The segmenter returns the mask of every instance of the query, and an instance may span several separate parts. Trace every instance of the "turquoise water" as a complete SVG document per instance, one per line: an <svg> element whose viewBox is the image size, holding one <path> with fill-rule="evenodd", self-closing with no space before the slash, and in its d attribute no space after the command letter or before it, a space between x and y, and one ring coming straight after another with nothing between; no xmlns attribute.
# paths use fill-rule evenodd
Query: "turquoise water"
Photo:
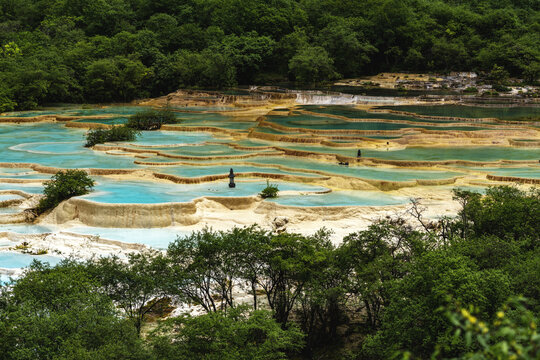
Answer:
<svg viewBox="0 0 540 360"><path fill-rule="evenodd" d="M113 240L129 243L134 243L143 244L158 249L166 249L168 245L179 237L184 237L192 233L189 231L172 228L154 228L150 229L142 228L125 228L121 229L115 228L85 227L76 227L67 229L66 231L79 234L99 236L104 239Z"/></svg>
<svg viewBox="0 0 540 360"><path fill-rule="evenodd" d="M487 161L495 161L503 159L508 160L536 160L540 159L540 149L523 149L504 147L439 147L435 148L423 147L409 147L403 150L383 151L379 151L368 149L362 149L362 157L371 157L384 159L401 160L434 161L452 160Z"/></svg>
<svg viewBox="0 0 540 360"><path fill-rule="evenodd" d="M227 129L238 130L246 130L252 128L258 124L254 121L242 121L220 120L213 120L201 118L199 119L185 119L180 122L177 126L185 126L208 127L214 127Z"/></svg>
<svg viewBox="0 0 540 360"><path fill-rule="evenodd" d="M37 234L53 232L54 231L53 227L43 226L44 225L24 224L0 224L0 232L12 232L20 234Z"/></svg>
<svg viewBox="0 0 540 360"><path fill-rule="evenodd" d="M18 195L10 194L0 194L0 202L9 200L20 199L24 199L24 198Z"/></svg>
<svg viewBox="0 0 540 360"><path fill-rule="evenodd" d="M278 204L292 206L310 207L323 206L380 206L405 204L409 202L409 198L393 196L381 192L369 191L337 191L326 194L298 196L281 196L275 199L268 200Z"/></svg>
<svg viewBox="0 0 540 360"><path fill-rule="evenodd" d="M456 160L483 161L512 160L536 160L540 159L540 149L530 148L496 147L480 146L478 147L408 147L404 149L396 150L389 149L389 150L360 149L362 153L362 157L398 160L433 161ZM334 148L317 145L304 145L286 144L279 147L297 150L356 157L358 149Z"/></svg>
<svg viewBox="0 0 540 360"><path fill-rule="evenodd" d="M116 118L98 119L86 119L74 120L74 122L89 123L94 123L112 125L116 125L123 124L127 123L128 119L129 118L123 117L114 117Z"/></svg>
<svg viewBox="0 0 540 360"><path fill-rule="evenodd" d="M0 124L0 151L4 162L28 162L63 168L147 168L153 171L185 177L195 177L228 173L231 166L237 172L253 172L287 174L316 177L320 175L303 172L310 169L328 173L374 180L395 181L406 181L418 179L444 179L464 175L458 171L432 171L354 166L347 167L332 163L292 157L270 155L272 150L238 150L228 146L223 137L220 144L207 144L216 141L220 137L205 133L166 131L143 132L139 139L124 145L138 149L158 150L168 154L199 157L241 155L261 153L259 157L214 161L197 160L189 161L153 156L145 161L164 162L189 162L190 166L147 167L135 165L132 157L114 156L84 148L85 129L67 128L61 124L38 124ZM190 201L200 196L246 196L258 194L266 185L264 180L251 181L237 180L237 189L228 189L228 179L215 183L188 185L139 181L114 181L96 177L98 183L94 193L86 197L93 200L109 203L153 203ZM434 148L412 147L401 150L382 150L362 149L362 156L385 159L431 161L453 160L494 161L502 159L515 160L540 160L540 149L531 148L491 147L452 147ZM367 192L335 192L323 195L284 195L275 201L279 203L298 206L339 205L386 205L404 201L383 194L376 196ZM350 122L323 116L298 115L294 116L270 116L269 120L286 126L322 129L392 130L407 128L414 132L414 125L370 122ZM212 107L178 109L188 111L175 113L180 122L179 126L213 126L227 129L246 130L257 125L256 119L235 118L233 113L227 114L188 112L216 110ZM292 149L355 157L357 149L335 148L317 145L278 143L250 139L232 140L237 144L254 147L263 147L271 145ZM347 106L306 106L306 110L356 118L374 119L378 118L417 121L411 117L398 115L370 113ZM94 115L114 114L116 118L102 121L126 120L126 116L140 111L143 107L131 106L112 106L114 107L83 109L72 108L59 110L63 114ZM0 168L0 177L35 179L49 179L50 175L38 173L29 169ZM508 176L531 177L538 178L538 168L489 168L486 172ZM0 190L21 190L32 193L41 193L42 185L0 183ZM278 182L280 190L319 191L324 188L315 186ZM476 130L482 127L436 127L428 126L424 128L442 131L451 129ZM501 109L459 107L450 110L492 112ZM257 130L278 134L282 133L265 127ZM270 165L282 165L291 169L287 170L277 169ZM512 107L512 116L525 110ZM391 139L397 136L372 136L381 139ZM452 116L464 116L460 113Z"/></svg>
<svg viewBox="0 0 540 360"><path fill-rule="evenodd" d="M31 169L17 168L0 168L0 178L26 179L33 179L38 180L49 179L50 176L36 172ZM7 170L15 170L13 171L5 171Z"/></svg>
<svg viewBox="0 0 540 360"><path fill-rule="evenodd" d="M95 107L87 109L78 109L70 111L70 115L77 116L95 116L111 114L126 115L132 115L141 111L151 108L147 106L108 106L104 107Z"/></svg>
<svg viewBox="0 0 540 360"><path fill-rule="evenodd" d="M0 183L0 190L20 190L29 193L33 194L42 193L43 187L42 185L31 184L19 183Z"/></svg>
<svg viewBox="0 0 540 360"><path fill-rule="evenodd" d="M244 155L254 153L254 151L250 151L238 150L228 146L224 145L201 145L199 146L185 146L173 147L153 148L153 150L157 150L168 154L186 156L196 156L200 157L217 156L240 155Z"/></svg>
<svg viewBox="0 0 540 360"><path fill-rule="evenodd" d="M369 112L355 108L351 106L304 106L300 108L302 109L313 112L324 114L328 114L342 116L349 118L366 119L379 119L398 120L402 120L418 122L430 122L437 123L452 122L449 120L428 120L420 119L410 116L392 114L384 113L375 113Z"/></svg>
<svg viewBox="0 0 540 360"><path fill-rule="evenodd" d="M139 136L134 144L147 145L159 145L182 144L199 144L208 141L215 140L211 135L203 133L186 132L166 131L145 131Z"/></svg>
<svg viewBox="0 0 540 360"><path fill-rule="evenodd" d="M262 164L279 164L290 167L300 169L307 169L323 171L332 174L342 175L374 180L395 181L406 181L418 179L446 179L461 175L459 172L443 171L435 171L413 170L397 168L377 168L362 166L341 166L337 164L327 163L300 159L288 158L282 158L275 157L271 158L255 158L250 161Z"/></svg>
<svg viewBox="0 0 540 360"><path fill-rule="evenodd" d="M429 130L437 130L442 131L446 130L465 131L470 131L483 130L486 128L478 127L454 126L441 127L407 124L379 122L349 122L344 120L326 117L307 115L285 116L268 116L268 121L284 126L291 127L320 130L375 130L379 131L390 130L396 130L410 128L421 128Z"/></svg>
<svg viewBox="0 0 540 360"><path fill-rule="evenodd" d="M276 168L263 166L259 167L255 166L233 165L205 166L201 166L197 167L195 163L194 166L187 166L167 168L157 169L156 172L167 174L176 175L182 177L199 177L209 175L229 174L230 169L233 168L235 173L242 173L253 172L273 174L280 174L295 175L311 177L319 177L319 175L310 174L299 171L287 171Z"/></svg>
<svg viewBox="0 0 540 360"><path fill-rule="evenodd" d="M39 123L37 124L24 124L16 125L0 124L0 151L5 162L30 162L48 166L67 168L133 168L137 167L130 158L110 156L84 147L84 138L85 130L68 128L60 124L49 124Z"/></svg>
<svg viewBox="0 0 540 360"><path fill-rule="evenodd" d="M481 107L457 105L433 105L429 106L413 105L407 105L403 106L385 106L380 108L416 113L422 115L471 118L497 118L507 120L530 116L540 117L540 107Z"/></svg>
<svg viewBox="0 0 540 360"><path fill-rule="evenodd" d="M47 255L32 255L13 252L0 252L0 268L4 268L13 269L21 268L29 266L34 260L36 260L54 265L58 264L62 259L58 257Z"/></svg>
<svg viewBox="0 0 540 360"><path fill-rule="evenodd" d="M240 110L236 108L231 106L184 106L186 107L178 106L172 106L171 108L172 110L183 111L189 111L187 112L194 111L214 111L218 112L225 111L236 111Z"/></svg>
<svg viewBox="0 0 540 360"><path fill-rule="evenodd" d="M528 178L536 178L536 179L540 178L540 165L535 167L503 167L499 168L495 167L468 167L468 169L473 170L484 172L494 175L499 176L519 177Z"/></svg>
<svg viewBox="0 0 540 360"><path fill-rule="evenodd" d="M261 180L253 181L237 181L237 187L233 189L228 187L228 179L219 182L199 184L190 184L188 185L182 184L149 182L145 181L117 181L100 178L96 178L97 182L93 193L81 197L93 201L105 203L135 203L146 204L176 202L188 202L196 198L208 196L244 197L258 194L262 189L266 187L266 182ZM276 182L281 190L310 191L322 191L326 189L318 186L281 182Z"/></svg>
<svg viewBox="0 0 540 360"><path fill-rule="evenodd" d="M18 208L10 207L6 207L4 208L0 208L0 214L15 214L21 212L22 210Z"/></svg>
<svg viewBox="0 0 540 360"><path fill-rule="evenodd" d="M46 111L32 111L14 112L10 112L2 113L2 115L0 115L0 117L33 117L45 115L50 115L59 114L58 110L48 110Z"/></svg>

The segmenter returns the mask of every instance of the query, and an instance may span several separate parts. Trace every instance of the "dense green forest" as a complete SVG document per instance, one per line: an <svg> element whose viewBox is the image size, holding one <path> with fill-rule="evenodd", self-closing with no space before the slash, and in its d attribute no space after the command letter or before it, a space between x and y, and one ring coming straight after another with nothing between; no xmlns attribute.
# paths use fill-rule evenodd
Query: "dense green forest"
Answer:
<svg viewBox="0 0 540 360"><path fill-rule="evenodd" d="M141 97L162 95L183 87L223 88L241 84L261 84L279 81L314 82L398 70L413 71L490 70L497 64L511 75L534 81L540 73L540 3L536 0L242 0L0 0L0 111L33 108L44 103L126 101Z"/></svg>
<svg viewBox="0 0 540 360"><path fill-rule="evenodd" d="M113 257L84 262L67 260L53 268L36 262L14 285L0 287L0 359L78 359L276 360L281 359L538 359L540 355L540 335L537 330L540 307L540 191L523 192L511 187L490 188L486 196L457 190L454 197L463 205L458 217L431 223L423 220L421 207L414 201L410 210L422 226L420 231L401 219L386 219L375 223L366 230L349 234L339 246L332 245L325 229L309 237L288 233L275 234L253 227L220 232L205 230L174 241L165 252L134 254L125 259ZM199 316L170 316L173 304L200 305L203 310Z"/></svg>

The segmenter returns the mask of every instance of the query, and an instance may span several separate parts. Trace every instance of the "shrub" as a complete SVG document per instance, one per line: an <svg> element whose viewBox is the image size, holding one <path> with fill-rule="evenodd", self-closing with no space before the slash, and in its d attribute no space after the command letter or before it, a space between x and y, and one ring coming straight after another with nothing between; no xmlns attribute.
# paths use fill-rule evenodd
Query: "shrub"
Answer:
<svg viewBox="0 0 540 360"><path fill-rule="evenodd" d="M79 196L89 193L92 189L95 183L84 170L67 170L65 171L60 171L53 176L50 181L46 183L43 191L44 197L40 201L37 208L37 212L40 214L57 206L61 202L75 196Z"/></svg>
<svg viewBox="0 0 540 360"><path fill-rule="evenodd" d="M173 124L178 122L175 115L171 110L167 109L148 109L135 114L131 116L128 120L127 126L134 129L141 130L159 130L163 124Z"/></svg>
<svg viewBox="0 0 540 360"><path fill-rule="evenodd" d="M478 89L475 87L468 87L463 91L466 93L478 93Z"/></svg>
<svg viewBox="0 0 540 360"><path fill-rule="evenodd" d="M91 147L97 144L101 144L106 142L115 141L134 141L139 134L138 130L123 125L121 126L114 126L110 129L98 129L90 130L86 135L86 141L85 147Z"/></svg>
<svg viewBox="0 0 540 360"><path fill-rule="evenodd" d="M267 179L267 186L263 189L259 195L264 199L269 198L276 198L278 195L279 190L277 185L272 184L271 185Z"/></svg>
<svg viewBox="0 0 540 360"><path fill-rule="evenodd" d="M494 90L498 92L504 92L502 93L509 92L512 90L512 89L504 85L498 84L494 84L493 87Z"/></svg>

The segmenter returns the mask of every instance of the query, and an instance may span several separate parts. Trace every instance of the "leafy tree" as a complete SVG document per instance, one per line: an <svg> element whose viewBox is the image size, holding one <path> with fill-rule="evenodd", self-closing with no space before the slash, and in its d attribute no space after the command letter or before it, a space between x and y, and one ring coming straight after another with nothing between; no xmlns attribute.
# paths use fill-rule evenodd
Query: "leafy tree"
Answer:
<svg viewBox="0 0 540 360"><path fill-rule="evenodd" d="M453 299L463 304L469 304L478 308L480 314L486 318L494 316L495 312L511 294L509 277L502 270L478 270L471 260L448 251L441 250L429 252L411 265L409 272L403 279L395 282L390 291L390 299L384 313L381 330L369 339L364 345L364 351L373 356L389 357L397 350L407 350L421 358L428 356L438 347L443 354L454 356L464 350L464 343L454 342L450 325L439 309Z"/></svg>
<svg viewBox="0 0 540 360"><path fill-rule="evenodd" d="M126 125L127 127L138 130L156 130L160 129L162 125L167 124L173 124L178 122L174 112L168 109L148 109L139 112L129 117L128 121Z"/></svg>
<svg viewBox="0 0 540 360"><path fill-rule="evenodd" d="M119 306L133 323L139 335L146 316L158 303L158 301L163 294L161 283L164 276L166 264L162 256L153 252L143 252L138 254L129 254L127 263L115 256L111 257L104 257L99 259L95 262L90 261L87 265L88 271L98 282L102 288L104 293Z"/></svg>
<svg viewBox="0 0 540 360"><path fill-rule="evenodd" d="M2 289L0 297L0 351L3 359L101 359L145 359L149 356L137 336L134 328L119 316L111 300L100 293L98 284L88 276L83 266L66 260L55 268L39 263L34 263L12 287Z"/></svg>
<svg viewBox="0 0 540 360"><path fill-rule="evenodd" d="M371 225L368 230L351 234L344 238L343 244L339 249L338 256L341 266L345 268L349 276L346 289L357 297L354 299L360 303L356 307L365 314L367 326L376 331L381 326L383 311L390 304L391 288L396 280L402 279L408 272L408 265L418 256L424 253L429 249L430 241L426 238L425 234L415 231L402 220L398 219L394 221L382 221Z"/></svg>
<svg viewBox="0 0 540 360"><path fill-rule="evenodd" d="M43 192L44 196L40 201L37 208L38 213L42 213L57 206L61 202L75 196L85 195L91 191L95 183L84 170L67 170L63 171L59 171L45 184Z"/></svg>
<svg viewBox="0 0 540 360"><path fill-rule="evenodd" d="M262 261L261 276L259 280L259 286L264 290L268 304L274 313L277 321L282 324L286 324L304 289L317 272L322 271L327 260L328 253L331 246L328 232L321 232L309 237L305 237L298 234L283 233L272 236L262 249Z"/></svg>
<svg viewBox="0 0 540 360"><path fill-rule="evenodd" d="M238 280L234 277L237 273L237 258L234 254L235 250L234 243L228 243L226 233L214 232L208 229L198 232L194 232L189 236L181 238L170 244L167 253L170 263L171 273L166 284L170 293L178 295L182 299L186 299L194 303L199 304L208 312L214 312L235 306L233 290L238 284Z"/></svg>
<svg viewBox="0 0 540 360"><path fill-rule="evenodd" d="M294 77L296 81L304 83L315 83L335 79L338 75L335 71L333 65L334 61L323 47L311 46L299 49L295 56L292 57L289 63L289 71Z"/></svg>
<svg viewBox="0 0 540 360"><path fill-rule="evenodd" d="M340 19L330 23L323 29L319 32L319 43L326 49L333 60L335 68L345 77L349 77L361 74L364 65L370 62L370 55L378 50L364 39L364 35L355 30L350 22L340 18Z"/></svg>
<svg viewBox="0 0 540 360"><path fill-rule="evenodd" d="M123 141L131 141L135 140L139 133L138 131L125 125L119 126L114 126L109 129L105 129L101 128L90 130L86 135L86 142L85 147L91 147L97 144L101 144L106 142Z"/></svg>
<svg viewBox="0 0 540 360"><path fill-rule="evenodd" d="M194 317L186 316L171 319L161 324L152 337L151 341L154 347L154 351L159 359L195 359L231 359L284 360L289 358L289 354L297 353L303 346L303 335L296 327L292 326L284 331L272 317L270 312L260 310L249 312L244 308L230 310L226 313L216 312Z"/></svg>
<svg viewBox="0 0 540 360"><path fill-rule="evenodd" d="M144 78L147 74L148 70L140 61L121 57L110 58L97 60L87 66L86 71L85 87L87 92L86 96L90 99L94 101L110 102L115 101L125 101L134 97L143 94L140 89Z"/></svg>
<svg viewBox="0 0 540 360"><path fill-rule="evenodd" d="M532 189L528 194L514 187L504 186L500 187L492 187L487 190L486 196L482 197L468 193L464 193L461 197L465 196L469 199L460 214L463 220L463 226L472 231L475 236L494 235L502 239L508 238L519 239L530 239L533 244L537 242L540 231L540 224L536 219L540 218L540 192L536 189ZM512 216L507 216L507 214L512 214Z"/></svg>

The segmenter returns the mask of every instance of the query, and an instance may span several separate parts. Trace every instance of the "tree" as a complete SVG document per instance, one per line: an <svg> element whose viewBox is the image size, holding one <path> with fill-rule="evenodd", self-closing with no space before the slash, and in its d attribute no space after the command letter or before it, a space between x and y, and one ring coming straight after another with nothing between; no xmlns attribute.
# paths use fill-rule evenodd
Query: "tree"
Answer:
<svg viewBox="0 0 540 360"><path fill-rule="evenodd" d="M208 313L235 307L234 295L233 290L238 287L237 269L238 269L235 243L229 243L227 233L215 232L205 229L199 232L195 232L184 238L179 238L169 245L167 253L171 271L167 284L169 293L178 295L182 299L186 299L194 303L200 304Z"/></svg>
<svg viewBox="0 0 540 360"><path fill-rule="evenodd" d="M355 76L361 74L364 65L370 62L370 55L378 50L368 42L360 32L356 31L350 21L340 19L330 23L323 29L319 32L319 43L327 50L329 55L334 61L335 68L345 77Z"/></svg>
<svg viewBox="0 0 540 360"><path fill-rule="evenodd" d="M40 201L37 208L38 213L42 213L57 206L61 202L75 196L79 196L84 195L90 192L95 184L93 180L89 177L85 171L81 170L67 170L63 171L59 171L45 184L43 192L44 196Z"/></svg>
<svg viewBox="0 0 540 360"><path fill-rule="evenodd" d="M261 287L264 291L269 305L272 310L277 321L285 326L305 287L318 271L323 271L331 245L328 232L320 232L312 236L307 237L297 234L284 233L273 235L261 250L261 275L258 280Z"/></svg>
<svg viewBox="0 0 540 360"><path fill-rule="evenodd" d="M133 60L123 57L110 58L97 60L87 66L85 84L86 92L86 96L95 101L109 102L116 101L125 101L144 94L141 88L143 80L148 73L148 69L138 60Z"/></svg>
<svg viewBox="0 0 540 360"><path fill-rule="evenodd" d="M265 63L269 58L275 47L275 42L270 37L264 36L260 36L255 32L251 32L242 36L230 35L226 36L215 49L218 53L223 54L226 58L230 59L237 72L237 79L242 83L248 83L253 80L256 73L265 66Z"/></svg>
<svg viewBox="0 0 540 360"><path fill-rule="evenodd" d="M141 133L134 129L124 125L114 126L109 129L104 129L100 128L91 130L87 132L86 137L86 142L85 147L91 147L97 144L101 144L106 142L123 141L133 141Z"/></svg>
<svg viewBox="0 0 540 360"><path fill-rule="evenodd" d="M315 83L334 79L339 76L334 69L333 65L334 61L330 57L324 48L316 46L309 46L299 50L289 63L289 71L296 81L304 83Z"/></svg>
<svg viewBox="0 0 540 360"><path fill-rule="evenodd" d="M146 316L158 303L159 298L164 295L162 284L165 272L166 263L163 257L156 252L129 253L127 263L115 256L99 258L96 262L92 261L87 263L88 271L99 283L103 292L119 306L133 323L139 335Z"/></svg>
<svg viewBox="0 0 540 360"><path fill-rule="evenodd" d="M338 250L338 261L348 274L347 291L355 296L358 311L365 314L365 323L372 331L381 328L383 310L390 304L391 288L396 281L401 279L407 274L408 265L430 248L430 240L426 235L414 230L401 219L393 221L383 221L373 224L365 231L351 234L345 237L343 243Z"/></svg>
<svg viewBox="0 0 540 360"><path fill-rule="evenodd" d="M66 260L54 268L35 262L12 287L3 288L0 297L0 352L5 360L36 359L128 359L145 359L149 356L137 336L134 328L119 316L111 300L99 292L99 284L90 278L82 265Z"/></svg>
<svg viewBox="0 0 540 360"><path fill-rule="evenodd" d="M194 360L203 359L214 360L252 360L282 360L289 359L288 355L299 352L303 344L301 332L294 326L284 330L273 320L270 312L260 310L249 312L243 307L226 312L215 312L195 317L185 316L168 320L161 324L152 336L151 341L155 352L159 359Z"/></svg>
<svg viewBox="0 0 540 360"><path fill-rule="evenodd" d="M455 356L464 350L464 344L453 339L451 327L444 314L440 309L454 301L476 307L483 318L490 318L511 294L509 276L499 269L479 270L470 259L447 250L430 251L410 265L407 275L393 284L390 289L389 300L384 312L381 330L369 338L364 345L364 351L372 356L387 357L400 350L407 350L421 358L427 357L437 348L446 356Z"/></svg>
<svg viewBox="0 0 540 360"><path fill-rule="evenodd" d="M126 122L126 127L137 130L159 130L163 124L174 124L178 122L178 121L174 112L167 108L165 109L146 109L136 113L130 116L127 123Z"/></svg>

